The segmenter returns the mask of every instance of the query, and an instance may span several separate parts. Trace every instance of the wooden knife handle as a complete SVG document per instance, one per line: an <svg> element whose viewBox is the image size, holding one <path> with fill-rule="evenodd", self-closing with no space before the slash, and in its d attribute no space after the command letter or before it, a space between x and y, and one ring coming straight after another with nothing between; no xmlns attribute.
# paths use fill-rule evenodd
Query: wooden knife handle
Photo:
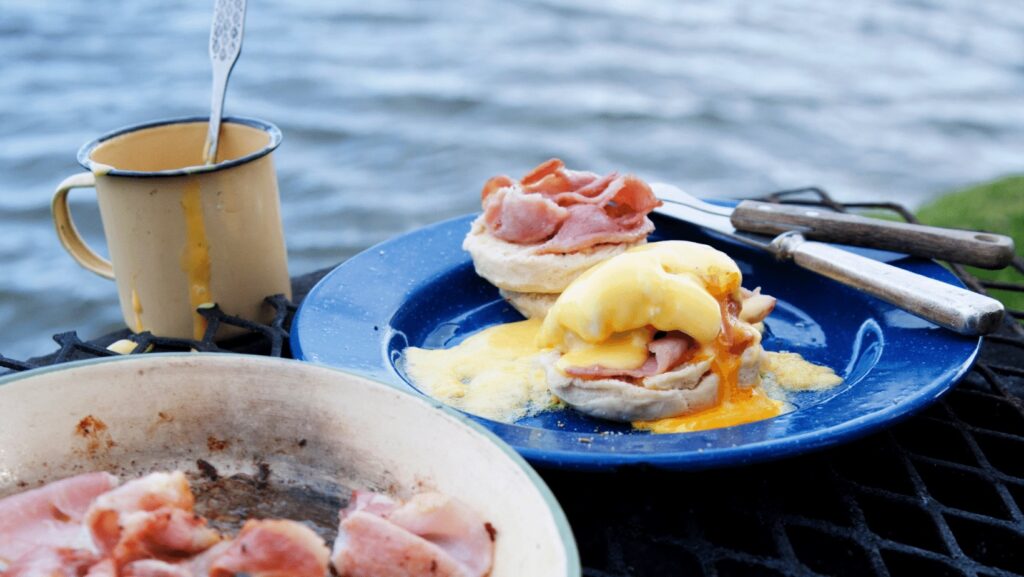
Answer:
<svg viewBox="0 0 1024 577"><path fill-rule="evenodd" d="M1004 307L999 301L954 285L930 278L823 243L805 240L799 233L778 236L772 243L779 257L792 259L797 265L877 297L922 318L961 334L972 336L988 334L998 329L1004 315Z"/></svg>
<svg viewBox="0 0 1024 577"><path fill-rule="evenodd" d="M734 210L731 220L736 229L772 235L777 235L794 229L809 239L901 252L917 256L932 258L997 270L1009 265L1015 254L1014 241L1006 236L980 232L887 221L812 207L768 203L753 201L743 201Z"/></svg>

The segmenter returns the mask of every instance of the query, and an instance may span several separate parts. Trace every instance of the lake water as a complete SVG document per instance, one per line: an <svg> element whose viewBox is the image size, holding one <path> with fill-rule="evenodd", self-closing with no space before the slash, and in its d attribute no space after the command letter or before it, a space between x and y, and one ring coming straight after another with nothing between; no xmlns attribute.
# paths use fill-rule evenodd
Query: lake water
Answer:
<svg viewBox="0 0 1024 577"><path fill-rule="evenodd" d="M276 156L293 275L333 264L374 243L424 224L476 210L481 182L497 173L521 174L541 160L558 155L575 168L630 171L648 179L674 182L701 196L749 196L789 187L820 184L842 199L889 199L913 205L958 186L1021 170L1024 165L1024 1L819 2L808 0L704 3L572 0L395 0L310 2L250 2L244 50L232 78L225 111L272 120L286 136ZM52 351L51 333L75 328L88 338L122 326L113 284L80 269L57 243L50 220L49 199L55 184L78 169L74 157L80 144L113 128L156 118L207 113L209 97L208 33L212 2L159 0L0 0L0 352L18 358ZM98 215L89 192L78 191L72 207L88 240L102 244Z"/></svg>

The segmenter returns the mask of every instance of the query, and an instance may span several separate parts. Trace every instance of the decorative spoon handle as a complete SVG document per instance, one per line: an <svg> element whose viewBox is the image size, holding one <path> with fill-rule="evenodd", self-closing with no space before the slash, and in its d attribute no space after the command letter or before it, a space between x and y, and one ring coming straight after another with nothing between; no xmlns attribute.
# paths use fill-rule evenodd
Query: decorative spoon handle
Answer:
<svg viewBox="0 0 1024 577"><path fill-rule="evenodd" d="M213 77L213 85L209 126L203 158L205 164L214 164L216 160L224 100L229 76L240 54L243 39L246 8L246 0L215 0L213 23L211 29L209 53L212 65Z"/></svg>

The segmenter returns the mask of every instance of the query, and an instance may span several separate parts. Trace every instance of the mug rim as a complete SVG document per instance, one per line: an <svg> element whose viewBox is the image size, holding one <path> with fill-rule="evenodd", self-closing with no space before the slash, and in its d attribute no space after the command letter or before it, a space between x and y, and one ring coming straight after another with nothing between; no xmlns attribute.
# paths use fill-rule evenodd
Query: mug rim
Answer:
<svg viewBox="0 0 1024 577"><path fill-rule="evenodd" d="M214 172L241 165L268 155L280 145L282 138L281 130L273 123L250 117L232 116L222 117L222 122L243 125L258 129L269 135L270 140L263 148L244 156L210 165L197 165L157 171L139 171L114 168L91 159L91 153L100 145L116 137L143 130L169 125L202 122L208 122L209 116L189 116L157 120L122 127L106 133L84 144L77 153L77 159L80 165L95 174L110 176L151 177L181 176Z"/></svg>

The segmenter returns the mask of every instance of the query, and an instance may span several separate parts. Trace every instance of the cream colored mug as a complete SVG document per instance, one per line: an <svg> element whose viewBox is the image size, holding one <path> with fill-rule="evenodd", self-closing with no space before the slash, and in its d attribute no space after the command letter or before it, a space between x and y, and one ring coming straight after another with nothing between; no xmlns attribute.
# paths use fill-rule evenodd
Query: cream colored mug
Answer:
<svg viewBox="0 0 1024 577"><path fill-rule="evenodd" d="M114 131L82 146L77 161L90 171L74 175L59 184L52 201L53 219L61 242L78 264L103 277L116 280L124 321L134 332L149 331L160 336L201 339L205 334L206 321L194 311L199 307L215 302L227 313L263 323L274 314L264 297L280 293L291 296L277 182L271 155L282 139L278 127L262 121L238 117L223 119L216 164L204 165L202 160L207 128L206 118L187 118L158 121ZM67 201L69 190L94 186L110 256L109 262L87 246L73 224ZM225 326L216 336L221 339L240 330Z"/></svg>

